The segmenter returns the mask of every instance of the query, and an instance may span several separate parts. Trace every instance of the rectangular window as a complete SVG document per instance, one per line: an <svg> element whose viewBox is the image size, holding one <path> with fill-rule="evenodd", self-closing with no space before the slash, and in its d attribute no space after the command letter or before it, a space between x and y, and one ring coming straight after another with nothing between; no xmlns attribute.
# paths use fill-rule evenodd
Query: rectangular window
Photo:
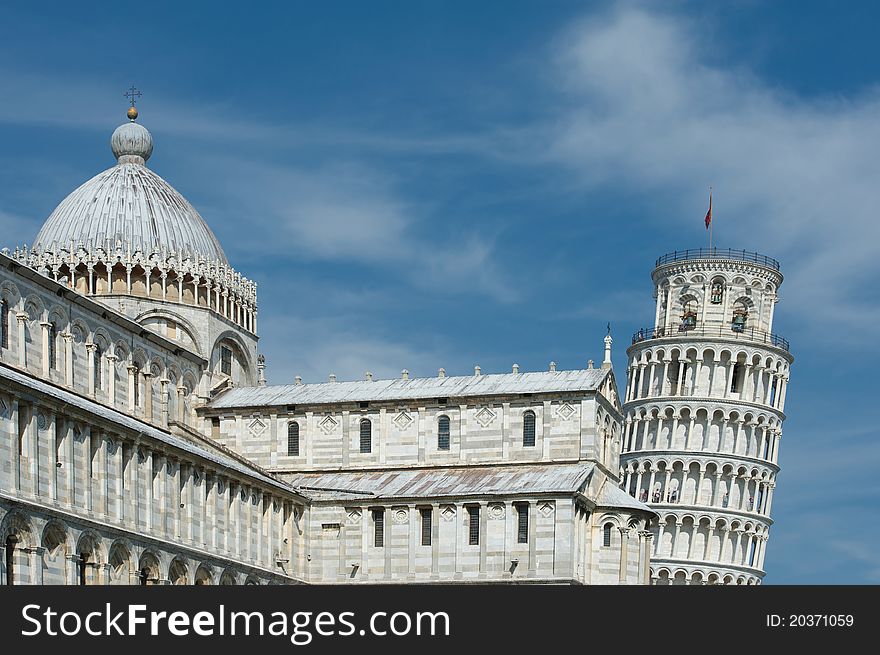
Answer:
<svg viewBox="0 0 880 655"><path fill-rule="evenodd" d="M232 353L230 348L221 345L221 373L228 376L232 376Z"/></svg>
<svg viewBox="0 0 880 655"><path fill-rule="evenodd" d="M430 546L432 543L432 508L423 508L420 510L421 516L421 545L426 546Z"/></svg>
<svg viewBox="0 0 880 655"><path fill-rule="evenodd" d="M178 339L177 327L177 323L171 320L167 320L166 325L166 334L168 338L174 339Z"/></svg>
<svg viewBox="0 0 880 655"><path fill-rule="evenodd" d="M480 508L477 506L472 506L467 508L469 517L469 545L478 545L480 537Z"/></svg>
<svg viewBox="0 0 880 655"><path fill-rule="evenodd" d="M374 509L372 512L374 524L374 547L384 547L384 509Z"/></svg>
<svg viewBox="0 0 880 655"><path fill-rule="evenodd" d="M518 515L517 534L517 539L518 543L528 543L529 521L529 506L526 504L518 504L516 507Z"/></svg>
<svg viewBox="0 0 880 655"><path fill-rule="evenodd" d="M740 387L742 375L742 364L736 363L733 367L731 377L731 381L730 392L740 392Z"/></svg>

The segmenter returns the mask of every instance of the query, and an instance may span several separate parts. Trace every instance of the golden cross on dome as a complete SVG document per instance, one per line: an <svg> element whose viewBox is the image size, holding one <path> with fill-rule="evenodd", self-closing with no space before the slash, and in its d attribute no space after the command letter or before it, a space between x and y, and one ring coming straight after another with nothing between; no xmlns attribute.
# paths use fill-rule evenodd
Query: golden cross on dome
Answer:
<svg viewBox="0 0 880 655"><path fill-rule="evenodd" d="M128 98L131 104L131 107L135 107L136 99L142 96L142 94L133 84L128 91L124 93L124 97Z"/></svg>

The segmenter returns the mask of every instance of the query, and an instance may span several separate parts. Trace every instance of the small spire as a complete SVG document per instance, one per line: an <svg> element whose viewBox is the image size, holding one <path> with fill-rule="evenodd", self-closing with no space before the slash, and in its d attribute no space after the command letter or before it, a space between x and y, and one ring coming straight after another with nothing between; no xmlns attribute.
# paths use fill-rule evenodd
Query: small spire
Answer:
<svg viewBox="0 0 880 655"><path fill-rule="evenodd" d="M512 373L514 374L518 374L519 372L519 365L516 363L515 362L512 366Z"/></svg>
<svg viewBox="0 0 880 655"><path fill-rule="evenodd" d="M438 371L438 378L444 378L446 377L446 373L445 368L440 367Z"/></svg>
<svg viewBox="0 0 880 655"><path fill-rule="evenodd" d="M295 385L302 385L302 377L298 375L294 377L295 383Z"/></svg>
<svg viewBox="0 0 880 655"><path fill-rule="evenodd" d="M556 362L555 361L551 361L549 365L549 371L552 372L556 372L557 368Z"/></svg>
<svg viewBox="0 0 880 655"><path fill-rule="evenodd" d="M594 360L590 359L588 361L588 369L593 369L594 367Z"/></svg>
<svg viewBox="0 0 880 655"><path fill-rule="evenodd" d="M266 369L265 356L259 353L257 362L258 378L258 386L265 387L267 383L265 376L265 367Z"/></svg>
<svg viewBox="0 0 880 655"><path fill-rule="evenodd" d="M373 379L373 374L369 371L368 370L365 374L365 377L366 381L372 381Z"/></svg>
<svg viewBox="0 0 880 655"><path fill-rule="evenodd" d="M610 322L608 325L608 332L604 340L604 360L603 358L602 368L611 368L612 364L611 355L611 348L613 341L610 328Z"/></svg>
<svg viewBox="0 0 880 655"><path fill-rule="evenodd" d="M330 373L332 374L329 374L329 382L333 383L337 381L337 378L335 374L334 373Z"/></svg>
<svg viewBox="0 0 880 655"><path fill-rule="evenodd" d="M408 380L409 378L409 372L407 369L403 369L401 372L402 379L404 380Z"/></svg>
<svg viewBox="0 0 880 655"><path fill-rule="evenodd" d="M479 365L475 365L474 370L474 375L476 376L480 376L481 374L481 368Z"/></svg>

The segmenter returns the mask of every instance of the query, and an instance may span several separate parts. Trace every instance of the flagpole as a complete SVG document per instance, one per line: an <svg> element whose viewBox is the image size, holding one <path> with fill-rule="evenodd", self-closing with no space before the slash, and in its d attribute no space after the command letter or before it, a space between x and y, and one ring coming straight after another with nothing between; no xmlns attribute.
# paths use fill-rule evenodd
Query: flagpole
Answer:
<svg viewBox="0 0 880 655"><path fill-rule="evenodd" d="M712 249L712 225L714 221L714 216L710 214L709 233L709 246L710 252ZM710 212L712 208L712 188L710 185L709 189L710 193Z"/></svg>

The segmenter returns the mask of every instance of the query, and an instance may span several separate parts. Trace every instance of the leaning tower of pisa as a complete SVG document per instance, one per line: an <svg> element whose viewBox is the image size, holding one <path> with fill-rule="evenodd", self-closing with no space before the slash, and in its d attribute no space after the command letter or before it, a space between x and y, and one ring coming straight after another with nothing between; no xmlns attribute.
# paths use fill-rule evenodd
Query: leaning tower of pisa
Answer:
<svg viewBox="0 0 880 655"><path fill-rule="evenodd" d="M634 333L628 356L624 443L621 458L621 487L659 512L659 523L654 527L653 584L760 584L779 460L778 455L791 357L788 342L772 333L774 308L783 278L777 260L747 251L697 249L670 253L658 259L652 274L656 300L655 323Z"/></svg>

